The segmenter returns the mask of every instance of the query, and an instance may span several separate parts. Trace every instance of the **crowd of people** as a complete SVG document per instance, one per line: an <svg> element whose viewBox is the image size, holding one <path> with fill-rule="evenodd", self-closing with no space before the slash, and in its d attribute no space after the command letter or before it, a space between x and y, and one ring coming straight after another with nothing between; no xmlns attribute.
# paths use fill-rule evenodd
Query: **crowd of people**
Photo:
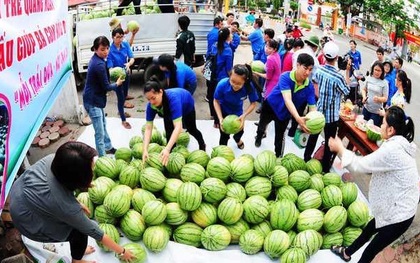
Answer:
<svg viewBox="0 0 420 263"><path fill-rule="evenodd" d="M381 47L376 51L377 60L372 63L370 74L360 91L363 104L363 115L366 120L372 119L376 125L381 126L382 137L385 141L379 149L368 156L361 157L346 149L337 137L341 101L352 92L350 83L360 69L362 58L355 40L350 40L344 75L337 67L340 51L338 45L328 37L311 36L305 39L297 24L288 27L277 38L273 29L263 27L263 21L251 12L246 21L253 25L254 31L248 35L242 33L233 13L227 13L225 22L221 17L214 18L213 27L207 36L207 61L212 61L211 73L206 81L209 111L220 134L219 145L227 145L230 135L223 130L223 119L228 115L237 115L242 127L233 137L239 150L245 148L243 139L245 118L256 109L259 114L254 145L260 147L269 123L274 120L274 147L277 158L284 155L285 133L290 124L288 136L293 137L297 127L307 133L305 112L316 110L324 114L326 121L324 132L325 145L322 161L323 172L330 172L333 154L337 153L344 166L354 173L372 173L370 200L374 217L368 224L359 238L349 247L334 246L330 249L345 261L377 232L375 237L364 251L361 262L370 262L375 255L401 235L410 225L413 220L419 198L418 175L414 157L415 148L412 143L414 135L414 123L404 112L404 107L411 99L411 82L402 68L403 61L400 57L392 61L384 59L384 51ZM131 129L124 109L134 106L127 101L134 98L129 95L130 69L134 62L130 41L122 40L126 33L117 19L113 19L110 24L112 32L112 43L104 36L99 36L94 40L92 49L94 53L89 63L83 98L83 104L91 119L95 133L96 150L82 143L70 142L60 147L55 154L42 159L24 173L13 186L10 208L16 227L25 235L32 239L43 242L70 241L73 262L83 262L83 256L93 252L93 248L87 245L87 237L91 236L118 254L125 260L133 260L132 254L114 242L83 214L87 210L77 202L72 193L76 188L89 188L93 175L92 168L96 154L100 156L116 152L108 135L104 110L108 91L115 91L118 99L118 111L124 128ZM180 16L178 20L180 31L177 41L176 55L161 54L155 62L164 75L163 81L154 76L144 84L144 96L147 100L143 153L143 160L148 159L148 148L156 115L163 118L167 144L161 153L162 163L166 165L171 151L183 128L197 140L200 149L206 151L206 144L202 134L197 127L194 94L197 87L197 77L192 68L195 60L195 36L188 28L190 21L188 16ZM265 64L264 73L254 72L249 64L233 64L234 55L240 41L251 41L252 58ZM320 134L311 134L304 155L305 162L312 158ZM111 83L108 71L114 67L123 67L128 75ZM249 105L244 109L244 100L249 100ZM123 6L132 1L120 1ZM132 37L138 32L132 32Z"/></svg>

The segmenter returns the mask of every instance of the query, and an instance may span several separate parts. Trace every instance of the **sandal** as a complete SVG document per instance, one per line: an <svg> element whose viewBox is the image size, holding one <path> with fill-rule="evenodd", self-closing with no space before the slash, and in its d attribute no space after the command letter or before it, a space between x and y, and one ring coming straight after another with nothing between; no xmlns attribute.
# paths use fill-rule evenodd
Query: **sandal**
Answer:
<svg viewBox="0 0 420 263"><path fill-rule="evenodd" d="M124 108L134 108L134 105L133 104L129 102L125 102L124 104Z"/></svg>
<svg viewBox="0 0 420 263"><path fill-rule="evenodd" d="M125 121L126 122L122 122L122 125L125 127L123 128L130 129L132 128L130 124L131 123L129 123Z"/></svg>
<svg viewBox="0 0 420 263"><path fill-rule="evenodd" d="M126 118L130 118L131 116L131 114L127 112L124 112L124 114Z"/></svg>
<svg viewBox="0 0 420 263"><path fill-rule="evenodd" d="M244 150L244 142L243 141L239 141L238 143L237 141L237 147L242 150L243 148Z"/></svg>
<svg viewBox="0 0 420 263"><path fill-rule="evenodd" d="M336 255L340 257L340 258L346 262L349 262L351 259L351 257L346 258L345 255L345 248L347 247L339 246L331 246L330 250Z"/></svg>
<svg viewBox="0 0 420 263"><path fill-rule="evenodd" d="M126 98L126 100L130 100L134 99L134 97L130 95L127 95Z"/></svg>

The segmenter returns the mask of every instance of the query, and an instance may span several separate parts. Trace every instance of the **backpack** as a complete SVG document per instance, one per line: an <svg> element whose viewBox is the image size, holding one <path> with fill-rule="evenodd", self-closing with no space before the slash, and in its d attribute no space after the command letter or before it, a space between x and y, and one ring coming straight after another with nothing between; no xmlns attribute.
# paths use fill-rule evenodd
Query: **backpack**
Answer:
<svg viewBox="0 0 420 263"><path fill-rule="evenodd" d="M217 54L210 54L207 58L203 68L203 75L206 80L212 82L217 82Z"/></svg>

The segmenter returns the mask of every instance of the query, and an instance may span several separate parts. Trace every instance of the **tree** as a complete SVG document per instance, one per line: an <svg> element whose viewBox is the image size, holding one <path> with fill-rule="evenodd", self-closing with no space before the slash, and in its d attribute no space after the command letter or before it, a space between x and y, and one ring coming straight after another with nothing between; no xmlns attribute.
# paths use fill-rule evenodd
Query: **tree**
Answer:
<svg viewBox="0 0 420 263"><path fill-rule="evenodd" d="M274 9L279 10L281 6L283 1L281 0L274 0L272 1L273 7Z"/></svg>

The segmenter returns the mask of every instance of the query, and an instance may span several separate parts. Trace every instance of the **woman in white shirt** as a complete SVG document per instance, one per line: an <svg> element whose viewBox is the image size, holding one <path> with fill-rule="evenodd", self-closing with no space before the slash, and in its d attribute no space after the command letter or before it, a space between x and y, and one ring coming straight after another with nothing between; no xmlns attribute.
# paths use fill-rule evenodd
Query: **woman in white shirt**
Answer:
<svg viewBox="0 0 420 263"><path fill-rule="evenodd" d="M391 101L391 106L398 106L402 108L403 110L405 107L406 103L410 103L411 97L411 81L407 76L407 75L404 71L400 70L397 75L396 80L396 85L397 89L396 93L392 96Z"/></svg>
<svg viewBox="0 0 420 263"><path fill-rule="evenodd" d="M329 146L332 152L336 152L341 159L342 165L355 174L371 174L369 193L369 203L374 217L365 227L362 233L349 247L337 246L332 246L331 251L347 262L351 260L351 256L375 235L363 253L359 262L371 262L378 253L393 242L407 230L414 218L419 200L419 178L415 158L416 146L413 142L414 134L414 125L412 119L406 116L402 108L392 105L386 112L381 127L381 134L384 141L378 150L366 156L358 156L353 152L345 148L339 137L329 139Z"/></svg>

